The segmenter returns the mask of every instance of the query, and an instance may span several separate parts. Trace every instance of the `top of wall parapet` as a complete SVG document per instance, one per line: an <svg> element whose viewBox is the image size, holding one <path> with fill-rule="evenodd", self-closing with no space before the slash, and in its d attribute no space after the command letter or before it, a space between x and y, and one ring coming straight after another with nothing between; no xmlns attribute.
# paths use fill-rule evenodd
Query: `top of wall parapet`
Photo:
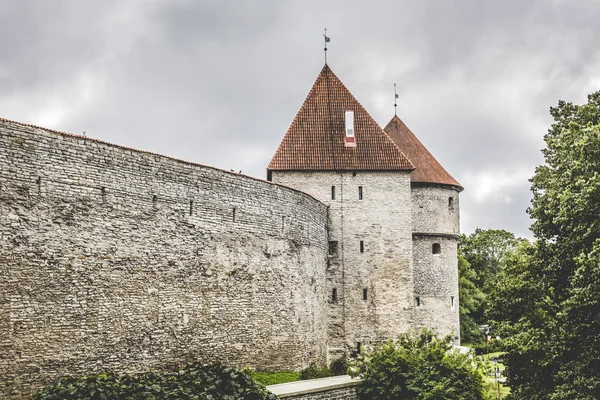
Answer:
<svg viewBox="0 0 600 400"><path fill-rule="evenodd" d="M358 378L352 378L348 375L337 376L315 379L290 382L286 383L267 386L267 390L275 394L281 398L297 396L312 393L322 392L356 386L361 384L362 380Z"/></svg>
<svg viewBox="0 0 600 400"><path fill-rule="evenodd" d="M324 204L318 199L311 195L292 187L276 183L266 180L243 174L234 172L219 168L207 165L180 159L165 155L144 150L136 149L121 145L86 136L55 130L32 124L24 123L0 117L0 124L15 125L21 127L32 128L41 130L44 132L82 140L91 142L98 143L112 147L158 157L179 163L197 167L206 168L225 173L231 175L249 179L267 184L284 188L301 194L313 199L319 203Z"/></svg>

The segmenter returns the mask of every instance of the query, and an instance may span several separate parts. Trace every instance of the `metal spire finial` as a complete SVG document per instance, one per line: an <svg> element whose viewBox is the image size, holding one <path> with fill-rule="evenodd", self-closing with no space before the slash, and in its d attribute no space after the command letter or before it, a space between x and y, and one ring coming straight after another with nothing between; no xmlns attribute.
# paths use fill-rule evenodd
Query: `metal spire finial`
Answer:
<svg viewBox="0 0 600 400"><path fill-rule="evenodd" d="M394 104L395 112L395 116L397 116L397 100L399 97L396 91L396 83L394 83L394 93L395 97Z"/></svg>
<svg viewBox="0 0 600 400"><path fill-rule="evenodd" d="M327 65L327 43L330 42L330 38L327 36L326 31L326 27L324 30L324 39L325 47L324 45L325 59L325 65Z"/></svg>

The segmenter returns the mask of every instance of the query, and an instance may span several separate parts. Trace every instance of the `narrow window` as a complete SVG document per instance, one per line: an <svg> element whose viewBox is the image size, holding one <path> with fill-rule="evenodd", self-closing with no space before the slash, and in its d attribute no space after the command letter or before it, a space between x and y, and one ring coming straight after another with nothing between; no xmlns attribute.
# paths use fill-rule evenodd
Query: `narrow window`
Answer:
<svg viewBox="0 0 600 400"><path fill-rule="evenodd" d="M157 201L157 195L153 195L152 200L153 203L155 204Z"/></svg>
<svg viewBox="0 0 600 400"><path fill-rule="evenodd" d="M328 254L331 256L337 256L338 252L338 241L329 241L328 244Z"/></svg>
<svg viewBox="0 0 600 400"><path fill-rule="evenodd" d="M191 216L193 213L193 202L191 199L189 202L189 215Z"/></svg>
<svg viewBox="0 0 600 400"><path fill-rule="evenodd" d="M336 196L336 190L335 186L331 186L331 199L334 200L335 200Z"/></svg>
<svg viewBox="0 0 600 400"><path fill-rule="evenodd" d="M449 197L448 202L448 207L449 211L453 211L454 209L454 201L453 197Z"/></svg>
<svg viewBox="0 0 600 400"><path fill-rule="evenodd" d="M332 302L336 302L337 300L337 288L333 288L332 291Z"/></svg>
<svg viewBox="0 0 600 400"><path fill-rule="evenodd" d="M362 344L361 342L357 342L356 350L358 354L359 353L360 354L362 350Z"/></svg>
<svg viewBox="0 0 600 400"><path fill-rule="evenodd" d="M433 243L432 248L432 253L435 254L440 254L441 252L441 247L440 243Z"/></svg>
<svg viewBox="0 0 600 400"><path fill-rule="evenodd" d="M421 297L417 296L415 298L415 307L420 307L420 298Z"/></svg>
<svg viewBox="0 0 600 400"><path fill-rule="evenodd" d="M233 222L236 222L236 207L234 207L233 210L232 214Z"/></svg>
<svg viewBox="0 0 600 400"><path fill-rule="evenodd" d="M364 288L363 291L363 300L367 300L368 296L368 292L367 288Z"/></svg>
<svg viewBox="0 0 600 400"><path fill-rule="evenodd" d="M107 188L103 187L102 186L101 191L102 202L105 202L106 200L106 189Z"/></svg>
<svg viewBox="0 0 600 400"><path fill-rule="evenodd" d="M451 307L454 308L454 296L450 296L451 303Z"/></svg>
<svg viewBox="0 0 600 400"><path fill-rule="evenodd" d="M358 188L358 198L359 200L363 200L363 188L364 187L360 186Z"/></svg>
<svg viewBox="0 0 600 400"><path fill-rule="evenodd" d="M361 240L360 243L360 253L364 253L364 241Z"/></svg>

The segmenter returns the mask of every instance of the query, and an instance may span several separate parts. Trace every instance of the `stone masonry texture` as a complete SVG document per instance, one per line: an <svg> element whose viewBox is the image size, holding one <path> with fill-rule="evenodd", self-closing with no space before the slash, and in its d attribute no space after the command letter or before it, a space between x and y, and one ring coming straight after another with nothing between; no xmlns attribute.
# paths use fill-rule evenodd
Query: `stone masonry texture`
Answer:
<svg viewBox="0 0 600 400"><path fill-rule="evenodd" d="M83 138L0 120L0 398L22 398L60 376L108 371L135 373L190 361L217 361L242 367L248 365L258 369L301 369L311 362L325 363L327 355L328 296L333 277L327 274L327 207L315 198L292 189L240 175ZM376 329L388 330L387 309L376 309L369 318L369 304L356 299L349 304L360 305L364 318L355 320L353 329L373 318L382 318ZM378 291L402 290L413 282L409 275L403 276L401 283L368 281L366 273L361 284L374 289L375 303ZM390 269L393 265L371 266L369 257L359 263L377 275L379 268ZM371 231L392 229L378 222L368 227ZM358 239L360 233L349 230L347 234ZM396 270L411 266L407 259ZM406 304L406 298L398 298L396 304ZM411 222L399 214L398 221ZM406 239L403 227L398 234Z"/></svg>
<svg viewBox="0 0 600 400"><path fill-rule="evenodd" d="M329 334L330 356L334 358L344 354L348 355L357 349L358 345L367 346L386 340L408 330L413 327L413 264L410 174L406 172L370 172L366 171L348 172L307 172L273 171L272 181L296 188L312 195L329 206L329 240L338 242L336 254L329 254L329 267L327 273L327 284L329 295ZM337 301L332 298L332 288L337 288ZM362 188L362 199L359 198L359 187ZM336 194L332 200L332 186Z"/></svg>
<svg viewBox="0 0 600 400"><path fill-rule="evenodd" d="M351 387L342 388L320 391L322 392L317 392L304 394L287 396L283 396L280 398L287 400L358 400L359 398L356 385Z"/></svg>
<svg viewBox="0 0 600 400"><path fill-rule="evenodd" d="M432 186L412 187L414 233L413 236L414 276L415 298L419 298L420 305L415 307L415 323L417 327L425 327L444 335L449 334L456 338L455 343L459 345L460 339L457 248L457 243L459 231L459 196L457 191L449 187ZM440 245L440 251L437 255L433 253L433 244Z"/></svg>

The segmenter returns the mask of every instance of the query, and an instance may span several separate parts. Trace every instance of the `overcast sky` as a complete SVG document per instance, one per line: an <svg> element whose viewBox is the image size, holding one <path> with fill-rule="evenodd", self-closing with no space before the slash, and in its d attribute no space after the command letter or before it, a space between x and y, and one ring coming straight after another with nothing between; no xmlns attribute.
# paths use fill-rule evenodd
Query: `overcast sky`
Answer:
<svg viewBox="0 0 600 400"><path fill-rule="evenodd" d="M560 100L585 103L587 94L600 89L600 1L557 0L461 1L321 1L185 1L181 0L25 1L0 0L0 117L74 133L85 132L94 138L265 178L265 169L323 65L323 27L330 37L328 64L382 127L393 117L393 82L398 84L400 117L465 189L461 196L461 231L470 234L476 227L505 229L530 238L527 209L531 197L528 180L542 160L543 137L551 122L548 109Z"/></svg>

